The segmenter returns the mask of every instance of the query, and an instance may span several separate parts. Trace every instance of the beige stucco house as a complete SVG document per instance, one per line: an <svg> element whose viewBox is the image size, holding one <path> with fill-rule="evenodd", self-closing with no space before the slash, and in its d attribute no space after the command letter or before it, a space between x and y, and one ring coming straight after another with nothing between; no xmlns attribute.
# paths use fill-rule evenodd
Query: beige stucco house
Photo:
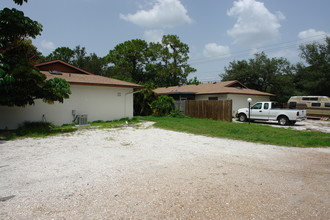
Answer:
<svg viewBox="0 0 330 220"><path fill-rule="evenodd" d="M37 64L36 65L48 79L55 78L55 77L65 79L70 85L72 94L69 99L65 99L63 103L59 103L49 104L45 103L41 100L36 100L35 105L23 107L14 107L0 106L0 129L15 129L20 124L26 121L44 121L51 122L56 125L69 124L73 123L74 118L78 122L80 118L89 122L99 120L107 121L133 117L133 88L144 88L137 84L127 82L106 77L95 75L79 68L59 60Z"/></svg>
<svg viewBox="0 0 330 220"><path fill-rule="evenodd" d="M233 112L233 116L236 115L238 108L248 107L247 98L251 98L253 103L261 101L269 101L274 94L259 91L248 88L240 82L236 80L232 81L227 81L221 82L207 83L195 85L185 85L181 86L167 87L157 88L154 92L159 95L167 95L171 96L176 100L232 100Z"/></svg>

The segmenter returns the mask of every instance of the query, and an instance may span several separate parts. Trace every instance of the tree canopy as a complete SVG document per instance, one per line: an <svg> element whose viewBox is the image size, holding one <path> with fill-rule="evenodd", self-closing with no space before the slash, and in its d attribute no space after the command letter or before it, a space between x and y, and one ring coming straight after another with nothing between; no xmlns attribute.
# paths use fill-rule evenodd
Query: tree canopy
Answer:
<svg viewBox="0 0 330 220"><path fill-rule="evenodd" d="M164 35L161 43L147 43L146 41L138 39L127 41L118 45L112 50L111 49L105 59L109 62L110 66L107 72L108 76L142 84L151 84L155 87L173 86L186 83L188 82L187 77L190 73L196 71L196 70L187 64L189 49L188 45L181 42L178 36L174 35Z"/></svg>
<svg viewBox="0 0 330 220"><path fill-rule="evenodd" d="M92 53L88 55L87 54L85 47L81 47L80 44L73 49L68 48L70 47L59 47L55 49L52 53L45 57L45 61L57 60L58 59L76 66L85 70L92 73L99 75L103 75L106 69L107 64L104 58L99 57L94 53Z"/></svg>
<svg viewBox="0 0 330 220"><path fill-rule="evenodd" d="M330 81L330 37L326 37L324 43L316 42L311 43L300 46L300 56L305 60L306 64L300 63L292 66L287 59L281 58L268 58L264 52L255 54L253 59L230 62L229 66L225 68L225 72L221 76L223 81L228 80L238 80L245 84L249 88L271 93L276 94L277 101L282 102L286 102L291 96L298 95L317 95L330 96L330 88L328 85Z"/></svg>
<svg viewBox="0 0 330 220"><path fill-rule="evenodd" d="M316 42L300 46L301 53L300 55L306 62L308 67L301 63L297 64L296 68L297 68L296 80L295 81L297 90L300 94L315 95L321 95L330 96L330 89L329 85L330 79L330 37L327 37L323 43Z"/></svg>
<svg viewBox="0 0 330 220"><path fill-rule="evenodd" d="M30 38L34 38L40 34L42 30L42 25L25 16L23 12L16 9L11 9L5 8L0 11L0 31L1 29L0 41L0 105L15 106L24 106L28 104L34 104L34 99L42 99L48 102L58 101L63 102L63 99L68 97L70 93L69 84L64 80L57 79L47 80L45 76L35 67L35 64L40 61L41 55L33 44ZM14 1L20 5L24 2L22 1Z"/></svg>
<svg viewBox="0 0 330 220"><path fill-rule="evenodd" d="M289 61L283 58L268 58L264 52L255 54L254 58L247 61L246 60L230 62L229 66L225 68L225 73L221 75L223 81L232 80L237 80L241 82L251 89L255 89L261 91L272 93L277 95L277 100L281 102L286 102L291 95L294 94L293 80L294 76L293 71L294 67L289 63Z"/></svg>
<svg viewBox="0 0 330 220"><path fill-rule="evenodd" d="M28 0L14 0L15 3L19 5L22 5L24 2L28 2Z"/></svg>

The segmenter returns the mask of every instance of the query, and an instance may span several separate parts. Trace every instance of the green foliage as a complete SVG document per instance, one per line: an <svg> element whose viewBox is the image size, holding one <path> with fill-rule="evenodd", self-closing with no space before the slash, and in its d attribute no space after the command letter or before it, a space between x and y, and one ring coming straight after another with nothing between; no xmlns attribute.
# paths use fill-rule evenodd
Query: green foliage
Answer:
<svg viewBox="0 0 330 220"><path fill-rule="evenodd" d="M197 79L197 77L195 77L193 78L189 80L188 79L187 85L198 85L202 83L202 82Z"/></svg>
<svg viewBox="0 0 330 220"><path fill-rule="evenodd" d="M24 1L25 2L28 2L28 0L14 0L15 3L19 5L22 5Z"/></svg>
<svg viewBox="0 0 330 220"><path fill-rule="evenodd" d="M171 117L177 118L181 118L188 117L184 115L180 110L176 109L177 110L172 110L169 115Z"/></svg>
<svg viewBox="0 0 330 220"><path fill-rule="evenodd" d="M182 118L164 117L157 117L147 116L140 119L155 121L157 123L153 126L170 130L214 137L227 138L238 140L282 146L299 147L330 147L330 135L326 133L316 132L307 132L287 129L258 124L238 123L219 121L208 119L189 118L187 117Z"/></svg>
<svg viewBox="0 0 330 220"><path fill-rule="evenodd" d="M38 22L34 21L29 18L24 16L24 13L15 9L10 9L6 8L0 11L0 28L1 32L0 39L0 105L15 106L24 106L28 104L34 104L34 99L44 99L50 101L62 101L70 94L68 89L69 84L64 81L61 82L54 80L47 82L45 77L35 66L41 58L41 54L33 44L30 38L34 38L41 33L42 27ZM56 94L51 93L56 91Z"/></svg>
<svg viewBox="0 0 330 220"><path fill-rule="evenodd" d="M171 86L187 83L187 76L192 72L197 71L188 65L187 62L189 58L189 46L181 42L177 35L167 35L163 37L162 43L148 43L143 40L135 40L127 41L118 45L112 50L109 53L106 57L106 59L111 65L107 72L107 76L142 84L152 84L156 87Z"/></svg>
<svg viewBox="0 0 330 220"><path fill-rule="evenodd" d="M5 53L5 52L14 48L20 45L21 41L30 37L34 38L40 34L42 30L42 25L37 22L32 20L28 17L25 17L23 12L16 9L11 9L5 8L0 11L0 28L1 32L0 39L0 53Z"/></svg>
<svg viewBox="0 0 330 220"><path fill-rule="evenodd" d="M304 59L309 66L307 67L300 63L296 65L297 75L296 73L295 83L298 90L301 95L321 95L330 96L330 89L329 85L330 79L330 37L327 37L324 44L315 42L310 44L302 45L300 47L301 52L300 56Z"/></svg>
<svg viewBox="0 0 330 220"><path fill-rule="evenodd" d="M169 115L174 109L174 99L171 97L164 95L162 95L158 97L157 100L153 101L150 105L153 112L153 115L158 117L163 116Z"/></svg>
<svg viewBox="0 0 330 220"><path fill-rule="evenodd" d="M225 68L225 73L221 75L223 81L232 80L237 80L245 84L248 88L266 92L272 93L277 95L277 101L281 102L285 102L295 93L294 84L293 86L294 73L293 72L294 68L289 62L289 61L283 58L268 58L265 53L257 53L253 59L238 61L230 62L229 66Z"/></svg>
<svg viewBox="0 0 330 220"><path fill-rule="evenodd" d="M0 130L0 140L13 140L19 138L25 138L29 137L40 138L55 135L61 135L84 129L90 129L91 127L104 128L113 128L127 126L126 121L130 125L136 124L141 121L137 118L133 118L131 119L125 118L119 120L103 122L105 121L97 121L90 123L90 126L84 127L77 127L73 124L60 126L54 126L53 124L46 122L26 122L17 129L13 131L9 130Z"/></svg>
<svg viewBox="0 0 330 220"><path fill-rule="evenodd" d="M64 61L94 74L100 75L104 75L106 70L107 63L105 59L97 56L94 52L88 55L87 54L85 47L82 47L78 45L73 49L71 49L67 47L59 47L57 48L45 58L45 61L60 60Z"/></svg>
<svg viewBox="0 0 330 220"><path fill-rule="evenodd" d="M48 122L25 122L23 125L19 126L19 127L16 131L16 135L20 136L24 136L29 135L29 136L40 135L50 134L55 127L54 125Z"/></svg>
<svg viewBox="0 0 330 220"><path fill-rule="evenodd" d="M297 95L321 95L330 96L330 88L328 85L330 81L330 37L326 37L325 43L318 43L316 42L300 46L301 56L309 66L299 63L294 66L289 63L285 58L267 58L266 53L255 54L255 59L236 61L230 62L229 66L225 68L225 73L221 75L223 81L228 80L239 80L249 88L272 93L277 95L276 98L278 102L287 102L290 96Z"/></svg>
<svg viewBox="0 0 330 220"><path fill-rule="evenodd" d="M58 101L62 103L63 103L65 98L69 98L69 96L71 93L70 88L70 84L68 83L63 79L57 78L52 78L54 79L47 80L43 88L43 93L41 97L43 97L44 102L48 102L50 104L54 103L54 100Z"/></svg>
<svg viewBox="0 0 330 220"><path fill-rule="evenodd" d="M75 51L67 47L58 47L51 53L46 57L46 61L59 60L61 60L65 62L73 64L73 62Z"/></svg>
<svg viewBox="0 0 330 220"><path fill-rule="evenodd" d="M111 128L122 127L132 125L137 123L141 121L137 118L123 118L119 120L107 121L95 121L90 123L90 126L100 128Z"/></svg>
<svg viewBox="0 0 330 220"><path fill-rule="evenodd" d="M187 83L187 77L191 72L195 72L196 70L187 64L189 57L189 49L188 45L181 42L178 36L174 35L165 35L162 40L163 50L164 50L163 55L163 60L165 63L165 75L167 74L166 80L164 86L174 86Z"/></svg>
<svg viewBox="0 0 330 220"><path fill-rule="evenodd" d="M149 103L154 102L152 101L156 100L156 95L153 91L154 88L153 85L148 84L144 86L146 87L145 88L134 94L134 115L137 116L145 116L150 115L152 114L152 110Z"/></svg>
<svg viewBox="0 0 330 220"><path fill-rule="evenodd" d="M109 54L105 57L107 61L112 64L108 71L109 76L119 79L137 83L145 82L145 74L144 76L145 67L148 57L148 44L143 40L135 39L137 40L131 40L117 45L114 50L110 50Z"/></svg>

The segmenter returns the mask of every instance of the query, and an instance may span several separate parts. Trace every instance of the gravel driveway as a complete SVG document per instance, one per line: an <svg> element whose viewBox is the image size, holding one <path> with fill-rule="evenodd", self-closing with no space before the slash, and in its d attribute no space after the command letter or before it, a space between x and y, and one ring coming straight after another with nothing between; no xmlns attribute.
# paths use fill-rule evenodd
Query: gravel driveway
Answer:
<svg viewBox="0 0 330 220"><path fill-rule="evenodd" d="M82 130L70 135L57 136L40 139L25 139L0 143L0 219L272 219L330 219L330 148L318 149L289 148L187 134L154 128L149 121L138 127L129 127L116 129Z"/></svg>

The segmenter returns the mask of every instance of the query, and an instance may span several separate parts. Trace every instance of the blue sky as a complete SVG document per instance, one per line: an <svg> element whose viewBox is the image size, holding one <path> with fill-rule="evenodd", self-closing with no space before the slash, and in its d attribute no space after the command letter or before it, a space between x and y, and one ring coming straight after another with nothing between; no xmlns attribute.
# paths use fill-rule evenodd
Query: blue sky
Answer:
<svg viewBox="0 0 330 220"><path fill-rule="evenodd" d="M118 44L127 40L138 39L143 39L147 41L159 41L162 35L169 34L179 35L181 41L189 45L190 49L190 64L198 70L188 77L195 77L203 81L216 81L220 80L219 74L224 73L224 68L232 61L252 58L254 53L264 51L270 57L283 57L294 63L301 61L298 48L300 44L316 41L321 41L326 35L330 36L330 0L208 0L72 0L30 0L22 6L15 5L12 0L2 0L2 7L17 8L33 19L44 25L42 34L33 42L43 54L47 55L58 47L66 46L72 48L78 45L85 47L88 53L94 52L99 56L104 56Z"/></svg>

